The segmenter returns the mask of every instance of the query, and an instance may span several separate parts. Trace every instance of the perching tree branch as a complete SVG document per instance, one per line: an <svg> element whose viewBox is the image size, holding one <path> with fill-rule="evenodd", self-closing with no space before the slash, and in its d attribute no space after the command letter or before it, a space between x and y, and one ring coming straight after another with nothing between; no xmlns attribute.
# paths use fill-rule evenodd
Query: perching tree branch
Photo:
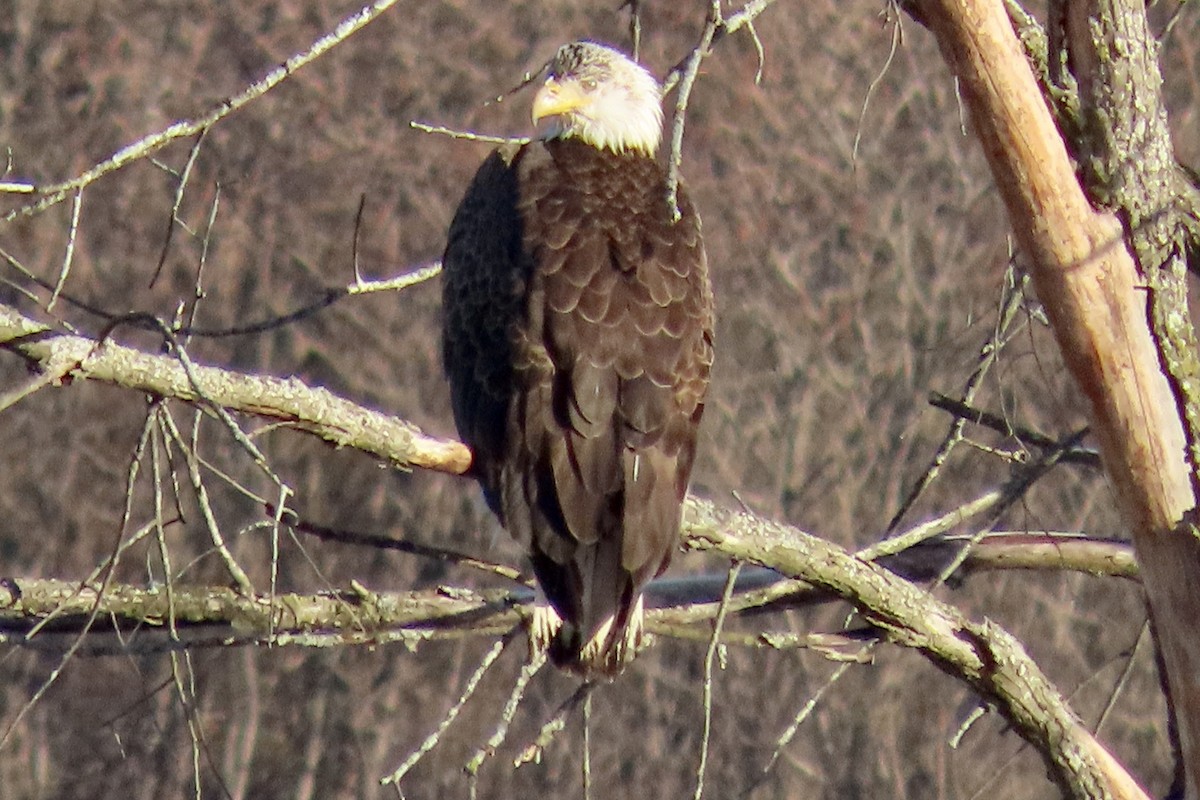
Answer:
<svg viewBox="0 0 1200 800"><path fill-rule="evenodd" d="M413 646L429 638L504 634L520 621L520 605L531 599L527 590L440 590L379 594L357 586L339 593L245 597L234 590L174 585L170 591L113 584L100 596L95 587L42 579L9 579L0 586L0 630L9 641L36 647L62 648L58 636L75 635L77 619L99 609L99 619L126 631L125 639L106 642L99 627L87 652L103 653L129 647L129 631L158 627L164 631L173 611L172 637L150 635L150 644L133 646L134 651L207 645L257 644L316 646L400 641ZM990 622L976 623L884 568L863 561L835 545L801 531L745 513L732 512L693 498L685 509L684 529L685 545L770 568L851 602L891 642L918 650L994 702L1027 740L1039 748L1061 782L1086 786L1112 764L1014 638ZM702 639L710 635L708 624L720 612L718 603L706 602L687 608L651 609L647 629L660 635ZM818 649L836 658L853 658L856 638L847 634L819 634L797 637L732 632L721 637L729 643ZM51 618L30 641L24 637L32 621ZM730 611L745 606L733 600Z"/></svg>
<svg viewBox="0 0 1200 800"><path fill-rule="evenodd" d="M692 501L685 509L684 525L689 547L702 550L711 549L735 559L766 566L833 592L855 604L869 622L885 631L890 642L914 648L994 702L1015 729L1042 754L1057 781L1067 795L1078 798L1145 797L1125 772L1092 737L1015 638L993 623L969 621L958 611L880 567L861 561L837 546L784 525L775 524L749 514L722 509L703 501ZM1121 785L1123 791L1109 791Z"/></svg>

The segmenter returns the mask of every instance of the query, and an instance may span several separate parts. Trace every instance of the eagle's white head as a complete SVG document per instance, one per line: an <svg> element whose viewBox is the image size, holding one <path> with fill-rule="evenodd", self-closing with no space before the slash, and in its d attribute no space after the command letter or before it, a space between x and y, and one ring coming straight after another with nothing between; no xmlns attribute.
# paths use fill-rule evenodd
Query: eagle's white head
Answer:
<svg viewBox="0 0 1200 800"><path fill-rule="evenodd" d="M652 156L660 144L662 133L661 87L655 78L639 64L612 47L588 41L579 41L562 46L549 64L547 80L534 97L532 116L535 124L546 119L552 120L546 137L578 138L595 147L621 153L631 149Z"/></svg>

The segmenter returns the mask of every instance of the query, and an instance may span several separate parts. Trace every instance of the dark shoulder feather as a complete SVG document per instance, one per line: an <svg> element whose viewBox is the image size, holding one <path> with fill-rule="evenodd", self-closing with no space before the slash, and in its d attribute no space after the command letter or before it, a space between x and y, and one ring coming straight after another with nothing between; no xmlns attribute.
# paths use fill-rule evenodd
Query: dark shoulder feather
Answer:
<svg viewBox="0 0 1200 800"><path fill-rule="evenodd" d="M523 254L521 226L517 211L517 181L513 163L520 151L497 150L481 165L455 213L443 259L443 366L450 385L453 414L460 435L473 451L472 473L480 480L490 506L504 521L498 494L498 470L506 451L505 419L512 391L512 353L510 332L523 315L531 261Z"/></svg>

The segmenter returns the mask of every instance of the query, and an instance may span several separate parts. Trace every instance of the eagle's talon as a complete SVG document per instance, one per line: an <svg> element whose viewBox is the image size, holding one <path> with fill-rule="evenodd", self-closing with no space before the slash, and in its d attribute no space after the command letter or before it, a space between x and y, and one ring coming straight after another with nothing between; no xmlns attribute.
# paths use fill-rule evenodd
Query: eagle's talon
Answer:
<svg viewBox="0 0 1200 800"><path fill-rule="evenodd" d="M527 623L531 661L539 655L547 655L550 651L552 643L563 625L563 621L553 607L548 604L540 603L534 607Z"/></svg>

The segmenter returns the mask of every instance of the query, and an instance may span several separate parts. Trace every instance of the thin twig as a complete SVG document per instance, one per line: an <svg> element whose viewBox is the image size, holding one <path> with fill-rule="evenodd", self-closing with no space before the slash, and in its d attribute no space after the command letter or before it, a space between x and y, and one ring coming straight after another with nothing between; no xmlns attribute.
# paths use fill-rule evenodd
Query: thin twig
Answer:
<svg viewBox="0 0 1200 800"><path fill-rule="evenodd" d="M189 680L190 689L185 687L180 660L180 654L172 652L169 657L171 668L172 682L180 704L183 709L191 746L191 762L194 797L199 800L201 791L200 752L199 735L194 708L194 680ZM190 669L190 659L186 659L186 663L188 667L187 671L190 678L195 679Z"/></svg>
<svg viewBox="0 0 1200 800"><path fill-rule="evenodd" d="M967 733L991 710L991 706L986 702L980 701L966 714L959 725L948 739L947 744L951 750L957 750L961 745Z"/></svg>
<svg viewBox="0 0 1200 800"><path fill-rule="evenodd" d="M358 281L347 286L326 288L313 302L289 312L252 323L224 328L203 328L191 324L170 328L176 335L187 337L219 338L257 334L276 329L311 316L350 296L385 291L398 291L426 281L438 275L441 270L441 261L435 261L391 279ZM119 323L135 324L140 320L153 319L152 315L142 313L116 314L62 290L58 295L73 306L110 324ZM54 285L34 273L0 246L0 258L29 281L49 291L54 291ZM216 208L215 199L202 258L207 256L207 242ZM37 297L17 284L12 285L36 303ZM66 323L59 323L73 331Z"/></svg>
<svg viewBox="0 0 1200 800"><path fill-rule="evenodd" d="M570 715L600 684L593 682L583 682L572 695L563 702L552 716L543 724L533 742L524 748L513 762L515 768L529 763L540 762L544 750L550 743L556 734L564 729L566 720Z"/></svg>
<svg viewBox="0 0 1200 800"><path fill-rule="evenodd" d="M1179 0L1178 6L1173 12L1165 24L1161 33L1156 37L1160 45L1164 45L1171 34L1186 8L1190 10L1195 6L1189 4L1188 0Z"/></svg>
<svg viewBox="0 0 1200 800"><path fill-rule="evenodd" d="M949 531L970 519L992 510L1001 502L1004 496L1004 489L992 489L948 512L897 535L892 536L856 552L856 556L864 560L871 561L902 552L922 542Z"/></svg>
<svg viewBox="0 0 1200 800"><path fill-rule="evenodd" d="M360 196L353 229L351 258L353 281L354 286L360 285L363 281L360 268L359 255L359 246L367 195L364 191Z"/></svg>
<svg viewBox="0 0 1200 800"><path fill-rule="evenodd" d="M1027 427L1016 425L1003 416L977 408L971 405L939 393L933 392L928 401L930 405L973 423L987 428L1003 436L1016 438L1023 444L1045 449L1059 449L1062 443L1058 440ZM1075 463L1102 469L1099 452L1088 448L1077 448L1063 453L1060 460L1065 463Z"/></svg>
<svg viewBox="0 0 1200 800"><path fill-rule="evenodd" d="M198 316L200 303L205 296L203 286L204 271L207 261L221 196L221 185L218 181L215 186L214 194L201 244L201 251L193 284L193 301L186 317L186 329L193 327ZM185 347L191 337L186 333L180 333L180 339Z"/></svg>
<svg viewBox="0 0 1200 800"><path fill-rule="evenodd" d="M327 288L318 299L306 305L289 312L253 323L225 328L200 328L192 326L176 330L175 334L211 338L253 335L275 329L309 317L333 305L346 297L389 291L400 291L427 281L440 274L442 267L440 260L432 262L390 279L376 280L358 279L348 286Z"/></svg>
<svg viewBox="0 0 1200 800"><path fill-rule="evenodd" d="M474 777L485 761L492 756L505 740L509 728L530 681L546 663L545 652L537 652L523 667L504 706L501 717L496 729L483 746L478 749L468 761L465 767L467 773Z"/></svg>
<svg viewBox="0 0 1200 800"><path fill-rule="evenodd" d="M94 598L89 605L88 619L82 629L81 637L89 630L97 617L106 593L112 583L112 578L121 556L127 548L126 541L119 535L115 546L104 562L96 567L85 582L76 589L72 599L80 595L85 586L90 587L99 579ZM132 517L134 491L142 460L153 431L154 409L150 408L147 412L138 441L134 448L126 473L124 502L120 525L120 532L126 531ZM65 600L31 628L26 638L32 638L38 634L65 609ZM134 540L142 537L135 535Z"/></svg>
<svg viewBox="0 0 1200 800"><path fill-rule="evenodd" d="M171 212L168 219L167 228L157 265L148 286L153 288L161 274L170 250L176 225L179 221L179 213L188 181L204 140L210 128L205 127L198 133L191 149L183 170L179 174Z"/></svg>
<svg viewBox="0 0 1200 800"><path fill-rule="evenodd" d="M369 23L395 4L398 0L377 0L344 19L330 32L320 37L305 51L295 54L262 78L235 95L221 102L199 117L178 122L129 144L74 178L60 183L37 188L44 197L35 203L14 210L0 218L1 223L37 213L60 202L69 194L156 151L171 142L196 135L273 89L300 69L323 55Z"/></svg>
<svg viewBox="0 0 1200 800"><path fill-rule="evenodd" d="M1062 460L1064 454L1076 452L1078 443L1088 431L1086 427L1059 441L1055 447L1031 462L1019 465L1010 479L998 489L991 490L950 512L901 534L891 536L859 551L856 555L865 560L875 560L884 556L897 554L956 526L966 520L984 513L992 513L992 521L980 527L975 535L980 536L991 532L1005 510L1018 499L1039 479ZM953 563L958 567L970 548L965 547ZM964 418L959 417L954 424L966 422Z"/></svg>
<svg viewBox="0 0 1200 800"><path fill-rule="evenodd" d="M465 705L473 695L489 668L494 664L501 654L513 640L520 629L519 626L513 628L492 646L475 671L468 679L463 691L458 699L447 712L440 723L400 765L395 771L381 779L381 785L396 784L431 750L436 746L445 732L457 717Z"/></svg>
<svg viewBox="0 0 1200 800"><path fill-rule="evenodd" d="M370 280L356 279L355 283L345 288L347 295L356 295L387 291L399 291L431 279L439 275L442 269L442 261L438 260L412 270L394 278L383 280Z"/></svg>
<svg viewBox="0 0 1200 800"><path fill-rule="evenodd" d="M761 84L765 69L765 58L766 60L765 48L753 22L747 22L745 26L755 49L757 60L757 65L754 80L755 85Z"/></svg>
<svg viewBox="0 0 1200 800"><path fill-rule="evenodd" d="M1016 278L1011 260L1006 275L1005 287L1006 295L996 324L987 341L982 345L976 367L966 381L961 398L962 402L968 404L972 402L986 375L998 358L1008 329L1016 317L1024 298L1024 291L1029 279L1027 275ZM926 469L907 494L887 526L887 535L895 531L903 518L937 476L954 447L962 438L965 420L957 418L952 423Z"/></svg>
<svg viewBox="0 0 1200 800"><path fill-rule="evenodd" d="M862 136L863 125L872 97L890 69L902 39L901 15L897 13L888 15L894 17L892 36L888 54L879 72L869 85L861 107L852 148L852 169L857 170L857 159ZM891 0L891 4L894 5L895 0Z"/></svg>
<svg viewBox="0 0 1200 800"><path fill-rule="evenodd" d="M702 800L712 724L712 698L713 666L720 643L720 636L736 580L742 564L735 560L730 567L704 661L703 700L704 723L702 733L699 763L697 769L696 788L693 796L694 800Z"/></svg>
<svg viewBox="0 0 1200 800"><path fill-rule="evenodd" d="M1002 487L1003 498L992 513L991 520L962 545L955 557L946 564L932 586L940 586L961 567L968 557L972 548L985 536L993 531L1007 509L1023 497L1030 487L1058 464L1062 454L1074 448L1087 432L1087 428L1083 428L1065 439L1061 447L1048 453L1041 459L1017 470L1017 474Z"/></svg>
<svg viewBox="0 0 1200 800"><path fill-rule="evenodd" d="M774 0L753 0L744 5L742 9L725 19L717 38L722 38L726 35L732 34L744 27L752 25L755 19L769 7L773 4Z"/></svg>
<svg viewBox="0 0 1200 800"><path fill-rule="evenodd" d="M712 0L700 40L692 50L687 58L679 80L671 131L670 152L668 162L668 193L667 202L676 221L682 216L678 206L678 188L682 158L682 146L688 101L703 60L710 52L713 40L718 28L722 23L720 0Z"/></svg>
<svg viewBox="0 0 1200 800"><path fill-rule="evenodd" d="M794 738L800 727L816 708L818 704L828 690L848 671L853 662L849 662L839 665L796 714L792 721L775 742L775 747L768 761L763 767L759 774L742 795L743 798L748 797L768 778L783 752Z"/></svg>
<svg viewBox="0 0 1200 800"><path fill-rule="evenodd" d="M490 574L528 586L532 585L530 580L522 575L520 571L509 566L485 560L450 549L379 535L323 526L303 519L292 509L284 509L282 520L296 530L322 540L375 548L393 550L483 571ZM269 512L274 508L268 504Z"/></svg>
<svg viewBox="0 0 1200 800"><path fill-rule="evenodd" d="M57 369L44 371L34 375L17 387L0 395L0 412L4 411L43 388L60 384L67 375L74 368L73 364L65 362L58 365Z"/></svg>
<svg viewBox="0 0 1200 800"><path fill-rule="evenodd" d="M272 608L275 607L278 582L279 562L280 555L279 544L279 535L281 524L281 517L288 498L292 493L291 489L280 480L276 480L276 487L278 492L277 503L277 511L272 517L270 528L271 557L270 562L269 596L268 601ZM271 614L271 628L269 632L269 637L274 638L276 616Z"/></svg>
<svg viewBox="0 0 1200 800"><path fill-rule="evenodd" d="M187 443L170 415L163 415L163 420L172 439L184 454L190 483L213 547L221 559L230 575L244 596L251 597L256 593L252 582L233 556L226 545L210 503L207 490L200 472L197 454L199 415L194 421L191 444Z"/></svg>
<svg viewBox="0 0 1200 800"><path fill-rule="evenodd" d="M1137 655L1144 642L1149 641L1150 627L1149 619L1143 623L1127 660L1106 702L1105 706L1092 729L1093 734L1099 736L1104 725L1114 708L1119 697L1128 684L1134 670Z"/></svg>
<svg viewBox="0 0 1200 800"><path fill-rule="evenodd" d="M51 296L46 306L46 312L52 311L62 290L68 276L73 260L80 216L83 192L82 187L75 193L72 204L71 217L68 230L68 239L63 262L58 279Z"/></svg>
<svg viewBox="0 0 1200 800"><path fill-rule="evenodd" d="M427 133L448 136L455 139L505 145L524 145L532 140L528 137L509 137L476 133L471 131L456 130L443 126L425 123L413 120L409 124L411 128Z"/></svg>
<svg viewBox="0 0 1200 800"><path fill-rule="evenodd" d="M640 59L641 33L642 35L641 20L641 0L625 0L622 4L621 8L628 8L630 12L629 27L629 31L631 42L633 59L636 61Z"/></svg>
<svg viewBox="0 0 1200 800"><path fill-rule="evenodd" d="M583 755L581 760L582 784L584 800L590 800L592 779L591 770L591 746L592 714L592 693L585 696L583 703L582 716L583 740Z"/></svg>
<svg viewBox="0 0 1200 800"><path fill-rule="evenodd" d="M687 105L703 59L710 54L712 45L725 36L746 27L750 30L759 60L755 83L761 78L764 56L761 44L753 27L754 19L770 6L775 0L753 0L727 19L723 17L720 6L720 0L711 0L704 28L699 41L682 61L669 71L661 84L664 96L674 89L678 88L672 125L670 151L668 159L668 204L676 220L681 216L678 207L678 188L682 158L682 147Z"/></svg>
<svg viewBox="0 0 1200 800"><path fill-rule="evenodd" d="M0 750L7 743L25 716L40 700L61 675L67 665L81 648L98 616L105 590L113 579L121 547L122 537L118 535L114 551L109 557L109 566L104 572L104 577L87 614L86 622L57 665L18 712L0 737ZM152 415L148 415L138 442L132 455L126 478L126 500L119 526L119 534L127 528L131 514L132 498L139 465L152 430L151 421ZM24 638L29 641L53 616L53 612L32 628Z"/></svg>

